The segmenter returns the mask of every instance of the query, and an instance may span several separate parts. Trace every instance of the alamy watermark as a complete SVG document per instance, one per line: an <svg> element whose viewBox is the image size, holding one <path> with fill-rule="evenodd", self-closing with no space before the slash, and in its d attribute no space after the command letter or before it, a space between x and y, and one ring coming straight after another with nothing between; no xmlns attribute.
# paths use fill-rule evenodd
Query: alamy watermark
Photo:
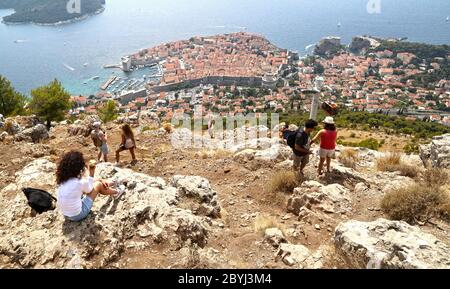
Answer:
<svg viewBox="0 0 450 289"><path fill-rule="evenodd" d="M249 113L244 115L240 113L233 115L222 116L218 114L213 114L203 115L203 106L196 106L193 115L183 114L175 114L171 121L171 125L176 128L176 132L172 134L171 141L173 147L179 149L183 148L206 149L238 149L264 147L271 147L272 140L279 137L279 114L275 113Z"/></svg>
<svg viewBox="0 0 450 289"><path fill-rule="evenodd" d="M381 12L381 0L368 0L367 7L366 5L367 13L372 14L380 14Z"/></svg>
<svg viewBox="0 0 450 289"><path fill-rule="evenodd" d="M81 0L68 0L67 4L66 5L66 9L69 14L81 14Z"/></svg>

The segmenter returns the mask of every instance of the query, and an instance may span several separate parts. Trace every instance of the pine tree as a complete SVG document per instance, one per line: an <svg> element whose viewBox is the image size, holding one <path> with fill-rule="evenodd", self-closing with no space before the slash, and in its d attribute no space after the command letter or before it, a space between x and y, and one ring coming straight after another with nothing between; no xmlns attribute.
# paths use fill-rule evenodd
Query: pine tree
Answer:
<svg viewBox="0 0 450 289"><path fill-rule="evenodd" d="M24 113L24 108L26 101L26 97L16 91L11 85L11 84L7 79L0 75L0 114L6 117L20 114Z"/></svg>
<svg viewBox="0 0 450 289"><path fill-rule="evenodd" d="M60 121L64 120L66 115L68 111L72 106L70 99L70 94L64 89L59 81L55 79L55 80L48 84L48 85L37 88L31 91L32 99L30 103L30 107L31 111L39 117L46 121L47 128L50 128L52 121Z"/></svg>

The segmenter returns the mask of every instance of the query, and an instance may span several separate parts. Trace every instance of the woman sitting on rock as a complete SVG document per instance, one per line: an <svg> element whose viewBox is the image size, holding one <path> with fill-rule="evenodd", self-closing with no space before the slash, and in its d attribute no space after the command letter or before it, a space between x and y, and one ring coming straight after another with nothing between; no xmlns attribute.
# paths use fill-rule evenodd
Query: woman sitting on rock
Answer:
<svg viewBox="0 0 450 289"><path fill-rule="evenodd" d="M135 152L136 144L134 134L129 124L126 124L122 126L121 131L121 143L119 147L116 151L116 165L118 166L120 163L120 152L127 150L129 150L132 157L132 164L134 164L138 161L136 159Z"/></svg>
<svg viewBox="0 0 450 289"><path fill-rule="evenodd" d="M90 212L94 201L98 194L115 197L113 198L118 199L123 192L125 187L120 187L118 191L111 188L111 184L103 180L94 181L94 177L96 166L95 161L91 161L89 168L89 176L84 176L86 171L86 164L82 153L76 151L72 151L63 155L57 166L56 179L58 186L59 184L57 205L62 214L70 221L78 222L86 218Z"/></svg>

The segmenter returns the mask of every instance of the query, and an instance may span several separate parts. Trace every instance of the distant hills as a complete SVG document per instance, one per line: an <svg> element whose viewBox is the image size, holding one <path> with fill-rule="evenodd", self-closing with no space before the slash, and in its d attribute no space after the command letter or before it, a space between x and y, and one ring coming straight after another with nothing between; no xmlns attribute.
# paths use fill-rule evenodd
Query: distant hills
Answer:
<svg viewBox="0 0 450 289"><path fill-rule="evenodd" d="M70 13L67 9L68 0L0 0L0 9L14 9L16 13L4 17L3 22L11 24L25 23L48 24L55 24L61 22L66 22L92 14L100 12L104 9L105 0L80 0L80 13Z"/></svg>

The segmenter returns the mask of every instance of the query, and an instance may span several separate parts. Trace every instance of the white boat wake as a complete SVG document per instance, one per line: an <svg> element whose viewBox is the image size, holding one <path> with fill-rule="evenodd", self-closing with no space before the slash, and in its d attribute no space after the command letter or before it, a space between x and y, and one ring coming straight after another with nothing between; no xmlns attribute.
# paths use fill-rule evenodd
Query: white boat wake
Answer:
<svg viewBox="0 0 450 289"><path fill-rule="evenodd" d="M63 66L67 68L67 69L71 71L75 71L75 68L72 67L65 63L63 63Z"/></svg>

